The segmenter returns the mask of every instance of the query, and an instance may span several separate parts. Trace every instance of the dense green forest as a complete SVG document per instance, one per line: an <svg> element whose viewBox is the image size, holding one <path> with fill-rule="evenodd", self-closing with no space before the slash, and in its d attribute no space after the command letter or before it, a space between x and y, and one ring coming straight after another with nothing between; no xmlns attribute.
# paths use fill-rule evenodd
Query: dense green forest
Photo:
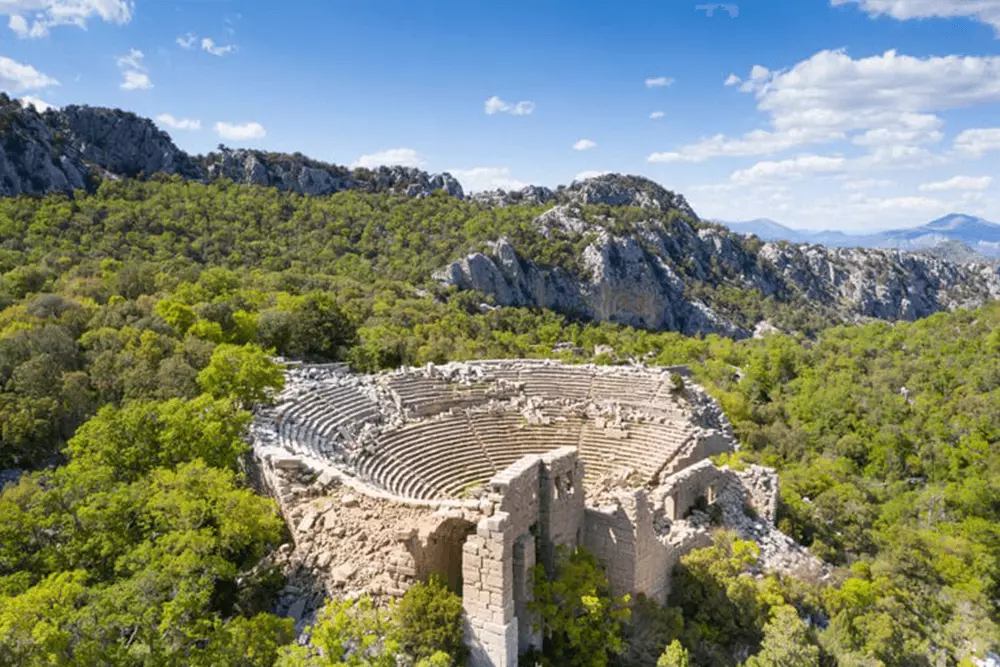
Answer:
<svg viewBox="0 0 1000 667"><path fill-rule="evenodd" d="M695 338L578 321L552 312L482 307L482 295L444 291L429 274L456 256L502 234L512 238L537 261L572 265L580 238L544 238L530 222L541 209L517 206L495 209L439 196L418 200L352 193L313 198L221 183L210 186L165 180L105 182L96 194L0 200L0 467L30 471L0 495L0 665L393 665L411 658L436 666L456 660L454 600L433 583L417 589L393 611L332 604L306 647L293 647L290 624L267 613L281 576L267 566L267 555L287 537L274 505L245 487L240 469L251 408L282 385L280 369L270 356L343 360L362 370L461 359L525 356L590 361L597 345L614 348L596 362L686 363L724 406L745 449L727 463L761 462L781 471L782 529L836 568L832 579L819 582L760 574L754 546L720 532L714 547L686 556L667 608L609 598L601 575L583 553L568 558L560 585L538 591L550 654L536 657L545 665L957 665L1000 647L1000 454L1000 305L939 315L914 323L838 327L738 342L714 336ZM649 213L625 208L614 213L614 224L630 225ZM359 654L353 638L376 638L378 644ZM733 293L732 304L759 302L753 295ZM553 349L564 341L583 349L583 355ZM434 633L421 619L452 630Z"/></svg>

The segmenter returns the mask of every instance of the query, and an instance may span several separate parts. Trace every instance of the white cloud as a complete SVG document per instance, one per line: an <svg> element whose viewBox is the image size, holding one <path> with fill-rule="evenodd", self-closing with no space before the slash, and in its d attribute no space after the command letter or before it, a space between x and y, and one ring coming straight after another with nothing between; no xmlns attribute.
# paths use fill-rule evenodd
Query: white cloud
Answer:
<svg viewBox="0 0 1000 667"><path fill-rule="evenodd" d="M0 15L9 15L8 27L20 38L39 38L48 35L51 28L59 26L71 25L86 29L88 21L95 18L107 22L121 25L130 22L134 11L134 0L0 0ZM26 16L32 17L30 21Z"/></svg>
<svg viewBox="0 0 1000 667"><path fill-rule="evenodd" d="M536 105L531 101L522 101L512 104L506 102L497 96L491 96L485 103L485 111L487 115L493 115L501 113L517 116L524 116L532 114Z"/></svg>
<svg viewBox="0 0 1000 667"><path fill-rule="evenodd" d="M743 83L740 77L733 73L731 73L725 81L724 84L726 86L730 86L739 85Z"/></svg>
<svg viewBox="0 0 1000 667"><path fill-rule="evenodd" d="M407 148L394 148L371 154L363 155L352 165L356 167L374 168L383 165L389 166L420 167L425 163L424 159L413 149Z"/></svg>
<svg viewBox="0 0 1000 667"><path fill-rule="evenodd" d="M212 38L206 37L201 40L201 48L205 51L216 56L224 56L232 52L237 48L233 45L228 45L224 46L216 45Z"/></svg>
<svg viewBox="0 0 1000 667"><path fill-rule="evenodd" d="M946 163L946 158L922 147L909 145L886 145L873 148L869 154L855 160L855 166L865 169L921 169Z"/></svg>
<svg viewBox="0 0 1000 667"><path fill-rule="evenodd" d="M249 122L241 124L234 124L220 121L215 124L215 130L222 138L233 141L244 141L263 138L267 134L265 129L260 123L254 122Z"/></svg>
<svg viewBox="0 0 1000 667"><path fill-rule="evenodd" d="M123 56L120 56L115 60L119 68L125 68L143 71L146 69L143 64L144 56L143 52L137 49L132 48L129 53Z"/></svg>
<svg viewBox="0 0 1000 667"><path fill-rule="evenodd" d="M842 189L852 191L856 191L889 187L895 184L893 181L886 179L860 179L847 181L842 185Z"/></svg>
<svg viewBox="0 0 1000 667"><path fill-rule="evenodd" d="M37 97L31 96L22 96L20 100L23 106L33 106L40 114L50 109L58 109L58 107L47 102Z"/></svg>
<svg viewBox="0 0 1000 667"><path fill-rule="evenodd" d="M831 0L831 5L838 6L848 4L857 4L864 11L873 16L888 16L900 20L928 18L971 18L992 26L1000 33L1000 0Z"/></svg>
<svg viewBox="0 0 1000 667"><path fill-rule="evenodd" d="M190 50L194 48L197 41L197 37L195 33L189 32L182 36L176 38L176 42L181 48Z"/></svg>
<svg viewBox="0 0 1000 667"><path fill-rule="evenodd" d="M172 129L183 130L190 130L194 131L202 129L200 120L190 119L179 119L168 113L157 115L156 120L160 123Z"/></svg>
<svg viewBox="0 0 1000 667"><path fill-rule="evenodd" d="M919 190L923 192L932 192L958 190L971 191L988 189L993 182L993 178L989 176L975 177L958 175L943 181L925 183L919 186Z"/></svg>
<svg viewBox="0 0 1000 667"><path fill-rule="evenodd" d="M944 211L950 207L947 203L934 198L909 196L884 198L871 198L864 195L854 195L851 200L851 204L863 211L877 211L881 212L892 211L922 212L929 213L936 211Z"/></svg>
<svg viewBox="0 0 1000 667"><path fill-rule="evenodd" d="M763 130L755 130L735 139L719 134L695 144L682 147L679 151L654 153L647 158L650 163L694 162L703 162L713 157L726 156L730 157L763 155L778 152L811 143L822 143L844 138L843 133L831 130L808 128L803 128L780 132L774 132Z"/></svg>
<svg viewBox="0 0 1000 667"><path fill-rule="evenodd" d="M57 80L40 72L30 65L23 64L4 56L0 56L0 89L5 89L16 93L24 91L41 89L59 85Z"/></svg>
<svg viewBox="0 0 1000 667"><path fill-rule="evenodd" d="M127 90L150 89L154 87L149 76L145 73L131 70L123 71L123 81L120 85L120 89Z"/></svg>
<svg viewBox="0 0 1000 667"><path fill-rule="evenodd" d="M649 118L653 120L656 120L664 118L665 114L663 111L655 111L650 114Z"/></svg>
<svg viewBox="0 0 1000 667"><path fill-rule="evenodd" d="M510 177L510 168L504 167L476 167L469 169L449 169L448 172L461 182L463 189L469 192L475 192L498 189L509 190L518 190L530 184Z"/></svg>
<svg viewBox="0 0 1000 667"><path fill-rule="evenodd" d="M591 170L580 171L574 178L574 181L582 181L598 177L612 172L607 171Z"/></svg>
<svg viewBox="0 0 1000 667"><path fill-rule="evenodd" d="M644 83L647 88L653 88L666 87L671 85L675 82L672 78L664 77L655 77L651 78L647 78Z"/></svg>
<svg viewBox="0 0 1000 667"><path fill-rule="evenodd" d="M739 90L755 95L758 110L769 115L772 129L758 129L736 138L719 134L671 152L655 153L648 158L652 162L700 162L716 156L764 155L812 144L826 143L850 138L857 144L875 149L880 146L940 141L941 122L935 112L1000 102L1000 57L951 56L919 58L898 54L894 51L855 60L842 51L822 51L784 71L773 71L756 64Z"/></svg>
<svg viewBox="0 0 1000 667"><path fill-rule="evenodd" d="M793 180L800 179L809 174L834 172L843 170L847 162L845 158L839 157L812 155L806 155L791 159L779 161L765 161L759 162L747 169L734 172L730 177L733 182L744 185L777 180Z"/></svg>
<svg viewBox="0 0 1000 667"><path fill-rule="evenodd" d="M120 86L123 90L130 90L149 89L154 87L143 63L144 59L144 54L139 49L131 48L128 54L119 57L115 60L118 66L122 71L123 80Z"/></svg>
<svg viewBox="0 0 1000 667"><path fill-rule="evenodd" d="M1000 128L974 128L962 131L954 140L953 147L957 152L974 157L980 157L990 151L1000 151Z"/></svg>
<svg viewBox="0 0 1000 667"><path fill-rule="evenodd" d="M597 146L596 142L589 139L584 138L579 140L573 144L573 150L578 151L583 151L591 149Z"/></svg>

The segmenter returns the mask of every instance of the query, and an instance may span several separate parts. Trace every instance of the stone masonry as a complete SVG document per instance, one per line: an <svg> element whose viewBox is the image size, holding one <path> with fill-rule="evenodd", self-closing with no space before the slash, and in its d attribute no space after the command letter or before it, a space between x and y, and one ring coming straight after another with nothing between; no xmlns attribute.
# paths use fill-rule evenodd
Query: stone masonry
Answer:
<svg viewBox="0 0 1000 667"><path fill-rule="evenodd" d="M305 367L293 371L287 397L255 421L251 478L277 498L293 532L293 544L281 548L275 560L290 574L278 611L293 617L304 632L327 597L399 597L411 583L439 574L463 598L471 667L515 667L522 653L541 648L541 632L529 609L536 563L553 572L560 551L584 547L604 566L613 594L641 594L663 603L669 594L671 573L685 553L710 544L712 532L720 521L761 546L763 568L825 572L790 539L773 528L779 495L775 472L756 466L739 472L713 465L708 457L738 447L723 413L705 393L685 379L683 391L675 388L674 370L569 366L551 362L505 361L462 364L374 376L353 376L339 368Z"/></svg>

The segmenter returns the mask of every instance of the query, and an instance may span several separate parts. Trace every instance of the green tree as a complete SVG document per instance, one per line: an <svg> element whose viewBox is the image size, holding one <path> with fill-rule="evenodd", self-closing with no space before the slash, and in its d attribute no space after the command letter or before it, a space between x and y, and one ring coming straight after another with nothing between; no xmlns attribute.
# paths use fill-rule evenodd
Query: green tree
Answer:
<svg viewBox="0 0 1000 667"><path fill-rule="evenodd" d="M209 365L198 374L198 384L205 391L217 397L229 397L242 407L248 407L269 401L275 393L280 391L284 385L284 378L281 367L275 363L267 352L255 345L240 346L225 344L217 347L213 353Z"/></svg>
<svg viewBox="0 0 1000 667"><path fill-rule="evenodd" d="M678 640L674 640L664 651L656 663L656 667L688 667L689 663L689 653Z"/></svg>
<svg viewBox="0 0 1000 667"><path fill-rule="evenodd" d="M450 656L456 665L464 665L466 653L463 624L464 616L462 601L460 597L448 589L440 577L434 576L426 583L419 582L410 587L393 611L393 622L396 628L399 646L405 654L416 659L429 659L439 652Z"/></svg>
<svg viewBox="0 0 1000 667"><path fill-rule="evenodd" d="M563 665L571 667L606 667L611 655L624 651L623 626L630 616L629 596L615 597L611 595L606 577L595 557L580 547L568 555L562 554L554 577L550 579L541 564L534 569L534 599L528 606L538 616L543 637L543 662L547 665Z"/></svg>
<svg viewBox="0 0 1000 667"><path fill-rule="evenodd" d="M820 654L819 647L811 641L807 627L799 617L794 607L787 605L780 605L773 610L771 620L764 626L764 636L760 652L750 658L744 663L746 667L820 667Z"/></svg>

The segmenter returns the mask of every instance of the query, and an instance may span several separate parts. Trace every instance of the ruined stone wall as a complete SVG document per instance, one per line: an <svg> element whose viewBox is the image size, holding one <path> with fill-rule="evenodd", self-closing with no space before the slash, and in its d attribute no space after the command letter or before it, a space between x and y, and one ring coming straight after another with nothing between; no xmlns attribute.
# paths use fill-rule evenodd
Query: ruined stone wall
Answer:
<svg viewBox="0 0 1000 667"><path fill-rule="evenodd" d="M756 465L752 465L747 470L736 473L739 478L745 492L747 501L760 518L773 525L776 523L780 499L778 474L776 470Z"/></svg>
<svg viewBox="0 0 1000 667"><path fill-rule="evenodd" d="M580 542L584 522L585 500L583 463L578 458L576 448L562 448L542 455L539 484L539 529L541 561L548 571L553 571L557 552L560 547L572 549Z"/></svg>
<svg viewBox="0 0 1000 667"><path fill-rule="evenodd" d="M530 531L539 519L539 489L542 460L540 456L526 456L490 480L490 497L493 502L492 515L479 521L475 535L470 536L463 548L463 603L466 613L466 641L470 649L469 665L473 667L516 667L522 641L529 645L540 646L540 640L530 630L531 618L518 618L517 611L527 612L527 596L530 592L530 568L535 560L527 554L534 552L534 539ZM515 560L515 544L520 557ZM519 621L528 625L519 628Z"/></svg>
<svg viewBox="0 0 1000 667"><path fill-rule="evenodd" d="M694 507L699 497L705 497L709 504L713 503L720 483L722 483L725 474L723 470L713 465L710 460L705 459L665 479L658 488L653 491L654 502L663 508L665 518L670 521L682 519L689 510Z"/></svg>
<svg viewBox="0 0 1000 667"><path fill-rule="evenodd" d="M596 508L586 508L583 546L604 565L610 588L614 596L633 591L635 583L635 527L627 513L617 503Z"/></svg>

